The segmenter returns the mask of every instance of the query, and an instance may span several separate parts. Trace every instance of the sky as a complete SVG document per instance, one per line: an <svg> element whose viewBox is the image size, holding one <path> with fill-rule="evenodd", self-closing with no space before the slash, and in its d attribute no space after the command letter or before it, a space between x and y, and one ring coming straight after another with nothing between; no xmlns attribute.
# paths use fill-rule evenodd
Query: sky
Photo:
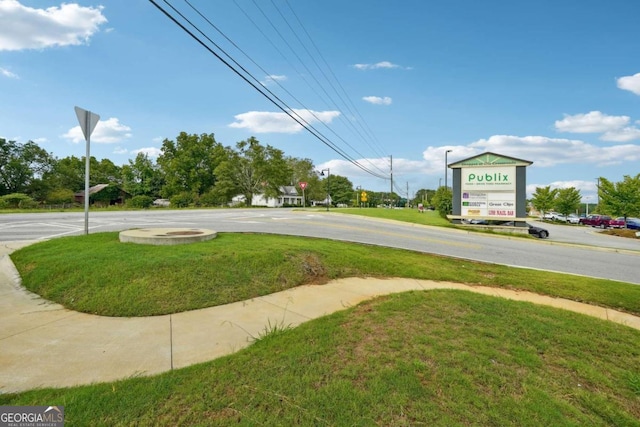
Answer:
<svg viewBox="0 0 640 427"><path fill-rule="evenodd" d="M147 0L107 1L50 1L0 0L0 137L21 142L33 141L58 158L85 156L85 142L74 111L75 105L98 114L101 119L91 137L91 155L123 166L141 152L157 158L164 139L174 140L180 132L214 134L217 141L228 147L252 136L295 157L311 159L318 170L348 177L353 184L372 191L389 191L392 168L394 192L403 195L444 184L445 162L452 163L488 151L534 162L527 169L528 196L538 187L578 188L585 202L595 203L598 176L616 182L640 172L640 0L551 0L523 1L501 0L320 0L154 0L202 41L202 45Z"/></svg>

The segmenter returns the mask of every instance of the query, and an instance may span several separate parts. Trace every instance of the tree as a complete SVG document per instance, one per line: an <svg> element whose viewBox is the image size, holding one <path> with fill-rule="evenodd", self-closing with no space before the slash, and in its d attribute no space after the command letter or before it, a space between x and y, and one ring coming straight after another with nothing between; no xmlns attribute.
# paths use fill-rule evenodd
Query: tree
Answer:
<svg viewBox="0 0 640 427"><path fill-rule="evenodd" d="M551 189L549 185L545 187L536 187L535 191L531 200L534 207L543 214L553 208L558 190L556 189Z"/></svg>
<svg viewBox="0 0 640 427"><path fill-rule="evenodd" d="M236 195L240 194L244 195L246 202L250 204L254 194L263 194L267 197L274 197L280 194L279 187L290 183L292 178L292 171L282 151L268 145L264 148L256 138L252 137L245 141L241 141L236 144L236 150L227 146L225 158L214 171L218 178L216 193L226 196L227 200Z"/></svg>
<svg viewBox="0 0 640 427"><path fill-rule="evenodd" d="M432 200L436 192L435 190L427 189L421 189L416 192L412 204L416 205L422 202L424 206L433 206Z"/></svg>
<svg viewBox="0 0 640 427"><path fill-rule="evenodd" d="M110 184L120 186L122 185L122 176L121 167L117 166L109 159L103 159L98 162L93 156L90 159L90 181L91 185L104 184Z"/></svg>
<svg viewBox="0 0 640 427"><path fill-rule="evenodd" d="M216 182L216 175L214 171L225 158L225 150L223 146L215 141L214 134L190 135L182 131L174 141L168 139L164 140L157 162L161 168L165 183L162 189L162 194L167 198L184 192L188 192L197 195L204 194L213 188Z"/></svg>
<svg viewBox="0 0 640 427"><path fill-rule="evenodd" d="M134 160L130 159L128 164L122 167L122 175L123 189L130 194L134 196L148 196L156 198L160 195L163 182L159 168L149 157L146 153L138 153Z"/></svg>
<svg viewBox="0 0 640 427"><path fill-rule="evenodd" d="M304 159L292 157L286 157L286 162L292 173L291 184L296 186L300 182L308 182L312 177L317 176L313 162L309 159L305 158Z"/></svg>
<svg viewBox="0 0 640 427"><path fill-rule="evenodd" d="M58 189L67 189L76 192L84 190L85 161L84 158L78 158L74 156L70 156L65 158L57 160L52 169L44 175L44 179L48 182L53 190Z"/></svg>
<svg viewBox="0 0 640 427"><path fill-rule="evenodd" d="M0 195L23 192L27 192L34 183L42 179L43 175L47 173L53 166L55 162L55 158L35 143L31 141L21 144L14 141L8 141L4 138L0 138Z"/></svg>
<svg viewBox="0 0 640 427"><path fill-rule="evenodd" d="M353 200L354 194L353 184L346 177L332 174L323 180L324 184L325 195L322 199L326 198L326 194L330 195L332 204L344 204L351 205Z"/></svg>
<svg viewBox="0 0 640 427"><path fill-rule="evenodd" d="M571 188L566 188L557 190L556 195L554 202L554 208L560 213L566 216L576 211L580 207L581 199L581 195L579 191L573 187L569 187Z"/></svg>
<svg viewBox="0 0 640 427"><path fill-rule="evenodd" d="M598 208L602 213L614 216L623 216L624 218L631 217L640 216L640 173L634 177L625 175L622 181L614 183L602 177L599 179L600 183L598 190L600 202Z"/></svg>
<svg viewBox="0 0 640 427"><path fill-rule="evenodd" d="M452 199L453 197L452 192L449 187L440 186L436 191L434 196L432 200L434 206L439 213L441 217L446 218L452 211Z"/></svg>

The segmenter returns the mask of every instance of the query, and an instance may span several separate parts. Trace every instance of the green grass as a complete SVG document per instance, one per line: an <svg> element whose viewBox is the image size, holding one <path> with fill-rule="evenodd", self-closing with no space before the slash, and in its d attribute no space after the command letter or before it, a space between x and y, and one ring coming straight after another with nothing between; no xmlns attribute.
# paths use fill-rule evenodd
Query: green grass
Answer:
<svg viewBox="0 0 640 427"><path fill-rule="evenodd" d="M432 211L426 210L420 214L417 209L413 208L396 209L374 208L343 208L331 210L333 212L347 214L364 216L372 218L388 219L417 224L444 227L456 227L446 219L441 217L437 211Z"/></svg>
<svg viewBox="0 0 640 427"><path fill-rule="evenodd" d="M22 277L24 286L30 290L74 310L111 316L140 316L173 313L239 301L310 283L323 283L336 278L360 276L381 277L401 277L458 282L523 290L595 304L640 315L640 286L606 280L487 264L402 250L319 239L257 234L220 234L216 239L195 244L172 246L153 246L119 242L117 233L99 233L85 236L59 238L25 247L11 255Z"/></svg>
<svg viewBox="0 0 640 427"><path fill-rule="evenodd" d="M279 425L398 426L420 425L437 426L640 426L640 399L637 380L640 374L640 332L631 328L555 309L459 291L441 290L405 293L379 298L291 329L275 327L251 346L228 357L148 378L134 378L118 382L60 389L41 389L14 395L0 395L0 405L65 405L66 425L73 426Z"/></svg>

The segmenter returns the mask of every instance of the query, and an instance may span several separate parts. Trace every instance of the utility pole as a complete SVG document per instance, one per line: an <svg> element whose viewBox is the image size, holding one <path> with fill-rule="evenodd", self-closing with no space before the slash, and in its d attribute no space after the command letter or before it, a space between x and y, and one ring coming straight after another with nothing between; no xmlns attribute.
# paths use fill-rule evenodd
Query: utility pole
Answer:
<svg viewBox="0 0 640 427"><path fill-rule="evenodd" d="M407 180L406 185L406 189L407 199L406 199L407 201L405 205L405 207L408 207L409 203L409 185Z"/></svg>
<svg viewBox="0 0 640 427"><path fill-rule="evenodd" d="M391 208L393 189L393 164L392 155L390 155L390 200L390 206Z"/></svg>

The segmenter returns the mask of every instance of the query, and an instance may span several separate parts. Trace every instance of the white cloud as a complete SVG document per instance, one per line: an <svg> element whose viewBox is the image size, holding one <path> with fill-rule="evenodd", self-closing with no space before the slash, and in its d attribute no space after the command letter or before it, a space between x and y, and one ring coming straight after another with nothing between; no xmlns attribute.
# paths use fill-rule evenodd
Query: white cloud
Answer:
<svg viewBox="0 0 640 427"><path fill-rule="evenodd" d="M589 144L579 140L552 138L541 136L527 136L523 137L504 135L494 135L487 139L482 139L469 144L468 147L477 149L479 153L486 151L496 152L501 154L534 162L533 167L550 167L565 164L572 164L605 166L619 164L623 162L640 161L640 145L629 144L604 147ZM455 154L456 148L453 148Z"/></svg>
<svg viewBox="0 0 640 427"><path fill-rule="evenodd" d="M372 104L381 105L390 105L392 102L392 98L388 97L368 96L366 96L362 98L363 100Z"/></svg>
<svg viewBox="0 0 640 427"><path fill-rule="evenodd" d="M129 152L128 149L121 147L116 147L113 151L114 154L127 154Z"/></svg>
<svg viewBox="0 0 640 427"><path fill-rule="evenodd" d="M626 116L611 116L604 114L599 111L592 111L586 114L565 115L564 119L555 122L555 127L557 131L575 133L598 133L614 131L628 125L630 121L630 117Z"/></svg>
<svg viewBox="0 0 640 427"><path fill-rule="evenodd" d="M640 95L640 73L630 76L625 76L617 79L617 87L621 89L630 91L636 95Z"/></svg>
<svg viewBox="0 0 640 427"><path fill-rule="evenodd" d="M38 144L42 144L48 142L48 139L44 137L42 137L38 138L32 139L32 141Z"/></svg>
<svg viewBox="0 0 640 427"><path fill-rule="evenodd" d="M89 40L107 20L102 13L102 6L96 7L84 7L74 3L64 3L59 6L40 9L25 6L16 0L1 0L0 5L0 15L2 19L2 25L0 25L0 50L13 51L27 49L41 49L49 47L86 44Z"/></svg>
<svg viewBox="0 0 640 427"><path fill-rule="evenodd" d="M277 82L281 82L287 80L287 77L284 75L269 75L264 77L266 78L260 83L265 86L276 83Z"/></svg>
<svg viewBox="0 0 640 427"><path fill-rule="evenodd" d="M230 123L228 127L246 129L256 133L296 133L302 131L303 127L286 114L282 112L271 112L252 111L234 116L236 122ZM330 111L318 112L311 110L299 109L292 110L294 117L300 117L309 124L313 124L318 122L329 123L335 118L339 116L341 112L335 111Z"/></svg>
<svg viewBox="0 0 640 427"><path fill-rule="evenodd" d="M5 68L0 67L0 75L9 78L19 79L19 76Z"/></svg>
<svg viewBox="0 0 640 427"><path fill-rule="evenodd" d="M135 149L137 150L132 150L131 153L137 156L137 154L142 153L147 155L152 158L156 158L161 154L161 150L160 148L152 147L144 147L146 148Z"/></svg>
<svg viewBox="0 0 640 427"><path fill-rule="evenodd" d="M633 127L625 127L625 128L609 131L603 134L600 138L601 140L615 142L628 142L633 140L640 139L640 129Z"/></svg>
<svg viewBox="0 0 640 427"><path fill-rule="evenodd" d="M117 118L110 118L104 121L100 119L91 135L91 142L100 143L118 143L132 136L130 132L131 128L125 125L121 124ZM73 127L66 134L62 135L63 138L71 140L71 142L76 143L84 142L85 140L80 126Z"/></svg>
<svg viewBox="0 0 640 427"><path fill-rule="evenodd" d="M354 64L353 67L360 70L384 69L404 68L397 64L387 61L383 61L373 64Z"/></svg>

